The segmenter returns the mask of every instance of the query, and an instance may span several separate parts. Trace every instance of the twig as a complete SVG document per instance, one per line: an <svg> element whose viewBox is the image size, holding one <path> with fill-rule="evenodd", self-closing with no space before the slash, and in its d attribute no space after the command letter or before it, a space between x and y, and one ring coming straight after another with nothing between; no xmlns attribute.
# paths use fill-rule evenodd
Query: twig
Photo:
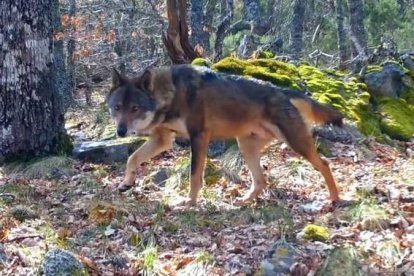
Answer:
<svg viewBox="0 0 414 276"><path fill-rule="evenodd" d="M41 235L37 234L33 234L31 235L27 235L17 236L11 239L6 240L9 242L12 242L23 239L30 238L39 238L44 239L46 238Z"/></svg>

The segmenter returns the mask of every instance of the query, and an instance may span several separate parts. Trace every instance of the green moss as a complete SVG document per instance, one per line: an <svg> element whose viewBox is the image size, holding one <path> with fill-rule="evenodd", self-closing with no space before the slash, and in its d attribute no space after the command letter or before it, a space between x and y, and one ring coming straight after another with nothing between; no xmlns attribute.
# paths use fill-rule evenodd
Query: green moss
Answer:
<svg viewBox="0 0 414 276"><path fill-rule="evenodd" d="M256 66L263 67L267 69L271 72L275 72L281 74L291 77L293 79L299 79L299 75L296 66L283 62L275 60L259 59L251 59L253 60L248 60L248 64Z"/></svg>
<svg viewBox="0 0 414 276"><path fill-rule="evenodd" d="M38 158L33 160L29 162L19 162L13 163L6 167L6 171L9 173L22 173L26 178L31 179L51 179L58 178L63 175L72 175L74 172L73 166L74 164L74 160L68 157L64 156L49 156L51 157Z"/></svg>
<svg viewBox="0 0 414 276"><path fill-rule="evenodd" d="M373 73L377 72L382 71L382 67L377 65L372 65L374 66L367 66L366 71L366 73Z"/></svg>
<svg viewBox="0 0 414 276"><path fill-rule="evenodd" d="M320 70L314 67L307 65L302 65L298 67L298 69L299 75L304 79L324 79L326 78L326 74Z"/></svg>
<svg viewBox="0 0 414 276"><path fill-rule="evenodd" d="M187 157L182 157L176 160L175 165L170 174L172 176L166 181L166 185L172 188L187 189L189 184L190 177L191 159ZM206 186L210 186L216 184L222 176L220 168L213 162L207 158L204 174L204 182Z"/></svg>
<svg viewBox="0 0 414 276"><path fill-rule="evenodd" d="M287 76L282 74L272 73L263 68L263 67L250 66L245 68L244 73L246 75L248 75L261 80L268 81L276 85L283 87L288 87L292 85L292 79Z"/></svg>
<svg viewBox="0 0 414 276"><path fill-rule="evenodd" d="M324 227L312 224L308 224L303 230L303 238L306 240L323 241L327 241L330 237L330 233L328 229Z"/></svg>
<svg viewBox="0 0 414 276"><path fill-rule="evenodd" d="M268 81L276 85L283 87L289 87L298 90L299 88L297 81L298 80L297 73L294 66L279 61L263 59L251 60L242 60L234 58L226 58L213 65L213 69L221 72L240 75L250 76L261 80Z"/></svg>
<svg viewBox="0 0 414 276"><path fill-rule="evenodd" d="M381 130L389 135L390 137L401 140L408 140L413 137L414 133L414 112L413 108L408 105L407 102L401 99L395 99L387 97L384 97L378 100L378 108L381 115Z"/></svg>
<svg viewBox="0 0 414 276"><path fill-rule="evenodd" d="M406 102L412 106L414 105L414 87L410 88L405 90L401 95L401 98L405 100Z"/></svg>
<svg viewBox="0 0 414 276"><path fill-rule="evenodd" d="M222 176L220 169L217 165L210 160L208 159L206 164L204 176L205 185L208 186L214 185L215 184L219 181Z"/></svg>
<svg viewBox="0 0 414 276"><path fill-rule="evenodd" d="M255 56L256 58L271 59L275 57L275 54L273 52L269 51L264 51L258 50L252 55Z"/></svg>
<svg viewBox="0 0 414 276"><path fill-rule="evenodd" d="M202 58L198 58L194 59L191 63L192 65L201 66L207 67L210 68L212 64L209 60Z"/></svg>
<svg viewBox="0 0 414 276"><path fill-rule="evenodd" d="M221 72L233 74L242 75L245 69L249 64L245 61L235 58L225 58L216 63L212 66L213 69Z"/></svg>

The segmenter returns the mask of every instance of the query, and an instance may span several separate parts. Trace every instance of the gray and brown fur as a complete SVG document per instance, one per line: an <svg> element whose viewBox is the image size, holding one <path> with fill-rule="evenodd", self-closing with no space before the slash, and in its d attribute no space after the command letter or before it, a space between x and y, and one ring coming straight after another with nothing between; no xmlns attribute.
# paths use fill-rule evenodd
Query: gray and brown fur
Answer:
<svg viewBox="0 0 414 276"><path fill-rule="evenodd" d="M241 152L250 170L253 181L252 188L243 200L250 201L258 197L267 185L260 164L261 150L274 139L281 139L288 143L292 149L309 161L324 176L332 202L339 199L337 188L327 162L319 157L309 129L309 124L342 124L342 116L332 108L321 105L299 92L277 88L266 83L218 73L202 68L184 65L148 69L137 79L128 79L114 72L113 85L107 99L111 114L118 127L118 134L122 136L131 134L148 133L151 138L128 158L125 180L119 189L125 191L134 185L137 167L154 156L171 148L174 136L189 138L191 145L191 185L188 203L195 204L201 186L207 151L209 141L215 139L236 138ZM140 125L140 129L133 128Z"/></svg>

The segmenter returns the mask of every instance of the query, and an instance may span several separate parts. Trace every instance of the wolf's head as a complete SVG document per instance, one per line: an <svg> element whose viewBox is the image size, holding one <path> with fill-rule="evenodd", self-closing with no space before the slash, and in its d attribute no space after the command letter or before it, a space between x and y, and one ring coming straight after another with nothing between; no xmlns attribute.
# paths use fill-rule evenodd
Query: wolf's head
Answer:
<svg viewBox="0 0 414 276"><path fill-rule="evenodd" d="M117 136L124 137L128 135L134 135L150 127L155 115L155 101L151 96L151 70L146 70L138 79L128 79L113 68L112 79L112 87L107 97L107 103L109 107L110 115L115 122L117 127Z"/></svg>

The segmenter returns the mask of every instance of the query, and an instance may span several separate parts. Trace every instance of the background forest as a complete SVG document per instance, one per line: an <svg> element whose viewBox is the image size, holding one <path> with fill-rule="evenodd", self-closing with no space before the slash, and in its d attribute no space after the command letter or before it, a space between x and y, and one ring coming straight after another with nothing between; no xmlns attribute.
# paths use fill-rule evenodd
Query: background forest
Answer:
<svg viewBox="0 0 414 276"><path fill-rule="evenodd" d="M1 0L0 5L0 275L377 275L414 275L414 0L111 0ZM135 188L123 195L115 191L123 179L126 161L129 154L145 141L144 137L117 138L114 124L109 117L105 98L111 86L112 68L134 77L147 67L185 63L209 67L215 71L257 78L281 87L297 90L340 111L346 119L343 129L331 126L315 129L314 134L319 153L327 159L340 189L344 205L332 206L327 200L327 190L319 173L281 141L275 142L265 151L260 161L270 184L261 199L248 206L236 207L232 202L250 187L251 177L234 141L218 141L210 144L203 188L198 207L179 208L172 203L188 192L190 152L186 141L177 141L172 149L138 168Z"/></svg>

